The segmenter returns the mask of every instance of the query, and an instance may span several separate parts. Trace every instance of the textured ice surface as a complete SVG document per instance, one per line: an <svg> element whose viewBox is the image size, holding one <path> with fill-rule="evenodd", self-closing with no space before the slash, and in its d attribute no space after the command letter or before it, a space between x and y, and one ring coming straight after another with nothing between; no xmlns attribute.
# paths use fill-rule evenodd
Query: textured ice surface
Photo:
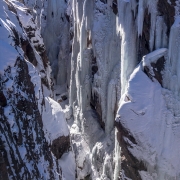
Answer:
<svg viewBox="0 0 180 180"><path fill-rule="evenodd" d="M117 132L114 128L114 122L116 111L119 105L120 121L136 140L138 145L133 144L129 139L124 139L133 147L128 149L135 157L144 163L148 170L139 172L143 179L164 179L179 178L179 163L178 159L179 139L180 94L179 51L180 44L179 39L180 34L179 27L180 22L179 13L179 2L176 2L176 11L175 22L171 28L168 47L167 29L163 16L159 13L156 0L139 0L138 4L135 0L117 0L118 15L114 15L112 6L115 1L110 0L106 1L100 0L93 1L87 0L71 0L67 1L61 0L24 0L25 5L15 0L9 0L16 9L18 18L8 10L7 6L3 6L1 1L0 12L0 34L4 34L0 38L0 75L9 65L15 72L13 68L17 55L23 55L21 48L14 49L14 45L12 28L15 28L20 36L26 39L25 29L32 30L33 34L29 39L38 64L35 68L29 61L28 67L38 104L38 110L42 114L44 125L44 131L49 142L61 135L69 135L65 118L68 119L71 134L73 150L76 158L76 164L74 164L74 157L71 152L64 155L59 163L63 172L63 178L67 180L75 179L75 170L77 174L77 179L90 178L95 179L117 179L120 171L120 148L116 138ZM153 82L144 74L141 64L137 66L138 62L139 39L143 34L145 12L149 13L150 19L150 33L147 42L150 53L143 57L142 65L151 68L151 63L156 63L160 57L165 56L165 69L163 73L163 89L157 81ZM47 52L52 69L43 67L42 59L39 54L38 46L43 47L44 40ZM49 87L52 78L54 85L54 93L40 82L45 76L48 80ZM15 120L9 114L10 108L5 109L5 114L9 117L8 122L12 128ZM6 84L7 90L12 90L13 81L9 80ZM22 146L19 150L22 156L27 152ZM124 170L121 170L122 178L127 179ZM91 108L92 99L97 102L95 106ZM105 132L99 124L99 120L104 124ZM56 102L51 97L58 101L64 109ZM43 169L38 166L43 175ZM92 73L94 65L96 71ZM69 161L72 166L67 167ZM17 131L14 125L13 132ZM18 25L20 20L22 27ZM42 105L45 97L45 105ZM120 105L118 103L121 97Z"/></svg>

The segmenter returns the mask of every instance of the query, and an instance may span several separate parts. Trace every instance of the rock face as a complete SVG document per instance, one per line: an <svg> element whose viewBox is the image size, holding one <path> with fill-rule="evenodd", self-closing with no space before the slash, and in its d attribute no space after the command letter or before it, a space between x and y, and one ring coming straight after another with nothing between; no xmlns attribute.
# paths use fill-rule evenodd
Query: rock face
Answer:
<svg viewBox="0 0 180 180"><path fill-rule="evenodd" d="M162 57L158 59L156 63L151 63L151 66L149 67L145 66L144 69L144 71L150 78L151 79L155 78L162 86L162 83L163 77L162 73L164 69L165 62L165 58L163 57ZM153 74L150 73L151 70L149 69L153 69Z"/></svg>
<svg viewBox="0 0 180 180"><path fill-rule="evenodd" d="M5 96L4 96L3 92L0 92L0 97L1 101L0 104L3 108L4 107L7 105L7 101Z"/></svg>
<svg viewBox="0 0 180 180"><path fill-rule="evenodd" d="M69 152L70 142L69 133L65 119L63 116L58 116L58 121L55 126L60 125L64 128L63 132L60 128L57 136L57 140L54 140L52 144L49 141L47 134L52 133L44 130L45 129L44 124L44 114L48 115L49 121L52 121L57 112L54 106L51 109L52 113L45 112L45 105L48 106L48 102L44 100L52 95L50 76L50 68L48 64L48 60L44 44L38 28L30 11L26 8L26 4L16 1L0 1L0 17L2 18L0 24L0 32L2 36L0 40L0 47L1 51L0 58L1 59L0 66L0 179L62 179L63 177L60 165L58 161L64 153ZM58 154L53 148L56 143L58 147Z"/></svg>
<svg viewBox="0 0 180 180"><path fill-rule="evenodd" d="M57 168L57 172L59 167L56 167L47 142L46 142L42 128L43 127L42 120L38 107L34 91L34 86L28 73L28 66L25 60L18 58L15 65L14 69L16 69L16 74L12 79L8 79L8 76L11 76L11 69L9 66L8 74L2 76L1 83L3 86L0 87L6 92L7 101L8 101L6 108L1 106L1 134L2 144L1 153L3 153L3 160L7 167L6 172L9 178L16 179L39 179L42 175L39 169L41 165L41 158L44 158L44 162L48 162L50 170L46 176L53 179L56 177L53 171L53 167ZM6 89L8 81L13 81L12 89ZM31 164L32 170L29 169L28 164ZM2 82L6 78L6 82ZM23 94L20 92L24 92Z"/></svg>
<svg viewBox="0 0 180 180"><path fill-rule="evenodd" d="M158 11L161 17L162 16L164 19L164 21L167 27L167 34L169 37L171 27L173 24L175 20L174 21L175 13L175 8L176 2L175 0L165 1L159 0L157 5L158 7Z"/></svg>
<svg viewBox="0 0 180 180"><path fill-rule="evenodd" d="M60 159L61 157L64 153L69 151L70 145L70 137L68 137L62 136L58 138L53 141L51 146L51 150L53 154L54 154L57 159Z"/></svg>
<svg viewBox="0 0 180 180"><path fill-rule="evenodd" d="M0 34L4 35L0 39L0 69L0 179L51 179L80 180L84 179L115 180L121 179L144 180L152 180L180 179L179 163L180 131L179 127L180 95L179 51L180 43L178 37L180 37L180 5L178 1L172 0L98 0L94 1L86 0L7 0L0 2Z"/></svg>
<svg viewBox="0 0 180 180"><path fill-rule="evenodd" d="M121 123L116 123L116 127L118 130L117 137L116 137L121 147L121 155L120 153L121 159L121 171L120 176L122 176L125 174L128 178L132 179L141 180L141 175L140 177L139 171L147 171L147 167L142 163L144 162L137 159L133 155L129 150L128 148L132 146L133 145L129 143L124 139L127 138L135 145L137 144L136 140L134 138L130 133L130 132L123 127Z"/></svg>
<svg viewBox="0 0 180 180"><path fill-rule="evenodd" d="M149 12L148 13L148 8L146 8L145 13L144 19L143 22L143 29L142 34L139 38L139 53L138 51L139 58L138 58L140 62L142 59L142 57L150 52L150 48L149 44L150 34L151 20L151 16Z"/></svg>

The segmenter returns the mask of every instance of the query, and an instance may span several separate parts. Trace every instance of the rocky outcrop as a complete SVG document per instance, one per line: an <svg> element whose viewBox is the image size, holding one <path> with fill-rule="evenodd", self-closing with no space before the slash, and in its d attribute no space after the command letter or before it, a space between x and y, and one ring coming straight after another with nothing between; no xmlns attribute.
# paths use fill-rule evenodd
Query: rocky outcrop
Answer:
<svg viewBox="0 0 180 180"><path fill-rule="evenodd" d="M4 107L7 105L7 101L5 96L4 95L2 91L0 93L0 99L1 99L0 104L3 108Z"/></svg>
<svg viewBox="0 0 180 180"><path fill-rule="evenodd" d="M140 177L139 171L143 171L141 170L147 171L147 169L143 163L144 162L140 161L133 156L131 152L130 152L128 148L132 146L132 144L128 143L127 139L125 142L125 138L129 139L129 141L133 143L135 145L137 144L135 139L134 138L126 128L124 128L122 124L116 122L115 125L118 130L117 137L116 137L118 141L120 146L121 146L121 151L119 155L121 159L121 171L119 174L119 180L124 177L124 175L129 178L133 180L141 180L141 175Z"/></svg>
<svg viewBox="0 0 180 180"><path fill-rule="evenodd" d="M34 91L34 86L32 82L29 73L28 67L25 61L19 57L16 61L15 67L16 71L16 75L12 78L12 73L11 75L12 68L9 67L8 73L3 76L0 83L4 85L0 88L7 92L5 94L8 102L6 107L4 109L1 105L1 120L0 125L1 137L3 149L1 149L2 153L4 154L3 159L3 164L1 164L4 168L4 162L6 165L6 172L9 177L13 178L22 179L22 178L29 179L40 179L42 175L38 168L41 166L41 158L44 158L44 162L48 162L48 168L51 169L47 173L52 180L56 178L52 168L56 168L57 172L58 170L51 154L51 150L46 141L44 136L43 127L41 116L39 112L37 102ZM6 91L6 86L9 81L13 81L13 85L10 89ZM29 167L30 163L32 168L30 171ZM2 83L5 78L6 82ZM1 172L5 173L5 169Z"/></svg>
<svg viewBox="0 0 180 180"><path fill-rule="evenodd" d="M172 0L168 1L158 0L157 7L158 7L158 11L159 15L163 17L167 27L167 36L169 36L171 27L173 24L175 20L174 21L175 16L175 12L176 0Z"/></svg>
<svg viewBox="0 0 180 180"><path fill-rule="evenodd" d="M3 38L1 41L0 48L3 48L3 42L6 46L6 52L11 55L1 54L1 59L3 60L0 65L0 179L62 179L62 174L58 161L64 153L69 151L70 143L70 138L59 135L59 137L50 145L44 130L44 125L42 120L45 106L45 97L52 96L50 76L50 68L48 65L48 60L43 40L40 34L40 30L37 26L30 11L26 8L25 4L15 1L2 1L0 4L2 8L0 10L0 15L3 20L1 21L0 28ZM57 145L58 149L53 149L52 146L56 146ZM65 123L64 125L67 130L67 126Z"/></svg>
<svg viewBox="0 0 180 180"><path fill-rule="evenodd" d="M69 136L65 137L66 136L62 136L54 140L53 141L51 146L51 150L53 154L54 154L57 159L60 159L63 154L69 151L70 147L70 138Z"/></svg>
<svg viewBox="0 0 180 180"><path fill-rule="evenodd" d="M9 179L8 176L7 165L8 165L6 161L4 160L7 159L7 154L3 144L2 140L0 140L0 179L8 180Z"/></svg>
<svg viewBox="0 0 180 180"><path fill-rule="evenodd" d="M28 40L27 39L25 40L26 39L21 39L21 45L24 52L24 56L35 66L37 66L38 62L37 61L33 50Z"/></svg>
<svg viewBox="0 0 180 180"><path fill-rule="evenodd" d="M138 55L138 61L140 62L142 59L142 57L150 52L149 42L150 38L150 34L151 20L151 16L149 12L148 13L148 8L145 9L145 14L143 24L143 29L142 34L139 38L139 42Z"/></svg>
<svg viewBox="0 0 180 180"><path fill-rule="evenodd" d="M163 71L165 67L165 58L164 56L162 57L159 59L158 59L156 63L151 63L151 66L149 67L145 66L144 69L144 71L152 81L154 77L161 85L162 87L163 75ZM153 70L153 74L149 72L152 72Z"/></svg>

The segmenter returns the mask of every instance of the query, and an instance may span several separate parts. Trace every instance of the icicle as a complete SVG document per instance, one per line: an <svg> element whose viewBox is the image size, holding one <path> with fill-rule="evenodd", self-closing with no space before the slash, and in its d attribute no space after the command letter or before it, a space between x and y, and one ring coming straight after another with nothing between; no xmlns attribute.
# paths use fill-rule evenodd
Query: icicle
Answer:
<svg viewBox="0 0 180 180"><path fill-rule="evenodd" d="M121 88L121 93L122 95L125 91L129 77L133 70L136 65L137 58L136 55L136 43L137 45L136 39L137 41L136 32L136 28L133 17L131 12L131 5L129 2L125 2L121 0L119 0L118 6L119 16L119 26L120 34L122 38L121 45L121 84L122 90Z"/></svg>
<svg viewBox="0 0 180 180"><path fill-rule="evenodd" d="M179 58L180 60L180 39L178 38L176 38L180 36L179 26L180 22L180 18L178 17L177 17L172 27L171 28L170 34L169 47L168 60L166 64L166 71L164 75L164 86L169 89L173 91L173 92L179 96L180 95L179 90L180 92L180 75L179 70L180 62ZM171 83L168 83L169 82Z"/></svg>
<svg viewBox="0 0 180 180"><path fill-rule="evenodd" d="M164 21L163 23L163 18L160 16L157 17L156 25L156 29L155 34L156 34L155 39L155 49L161 48L162 46L163 37L162 39L163 32L163 25Z"/></svg>
<svg viewBox="0 0 180 180"><path fill-rule="evenodd" d="M114 115L115 108L116 98L115 83L113 79L109 82L108 88L107 99L107 112L105 126L105 130L108 135L113 129L114 127L114 119L115 113Z"/></svg>
<svg viewBox="0 0 180 180"><path fill-rule="evenodd" d="M146 5L146 0L139 0L138 13L138 34L139 36L142 35L143 26L144 18L145 6L146 8L145 3Z"/></svg>
<svg viewBox="0 0 180 180"><path fill-rule="evenodd" d="M151 15L151 22L150 37L149 43L150 45L150 50L153 51L154 44L155 38L155 31L156 25L157 9L157 4L156 0L152 0L154 1L148 1L148 9Z"/></svg>
<svg viewBox="0 0 180 180"><path fill-rule="evenodd" d="M118 180L119 179L119 175L121 168L121 160L120 156L121 152L121 148L119 143L116 137L117 137L118 130L116 128L115 131L115 151L114 155L115 153L114 160L115 164L114 173L114 180Z"/></svg>

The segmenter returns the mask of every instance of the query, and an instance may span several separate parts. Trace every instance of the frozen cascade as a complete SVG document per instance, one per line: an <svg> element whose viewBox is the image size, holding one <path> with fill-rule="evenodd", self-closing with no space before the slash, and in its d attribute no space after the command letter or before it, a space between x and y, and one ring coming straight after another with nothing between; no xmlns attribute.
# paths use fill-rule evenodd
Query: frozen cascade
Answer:
<svg viewBox="0 0 180 180"><path fill-rule="evenodd" d="M155 49L163 48L168 47L167 36L166 31L167 33L167 28L162 17L161 16L157 16L156 24L155 35Z"/></svg>
<svg viewBox="0 0 180 180"><path fill-rule="evenodd" d="M173 25L171 28L170 39L169 44L169 48L168 59L166 65L166 72L164 75L164 87L171 90L176 96L180 96L179 92L180 88L179 84L180 80L180 76L178 66L179 68L179 63L180 55L179 50L180 46L180 42L178 37L180 36L180 28L179 30L180 17L178 16L177 16Z"/></svg>
<svg viewBox="0 0 180 180"><path fill-rule="evenodd" d="M153 124L153 130L156 125L162 128L157 131L159 131L158 136L162 139L158 141L163 143L159 148L151 142L151 138L145 138L148 130L144 130L146 125L144 124L149 123L146 117L148 113L151 109L150 107L146 109L143 102L149 98L145 98L140 104L139 98L142 98L145 93L142 87L141 89L141 95L138 97L138 92L136 92L138 87L137 84L140 86L140 82L144 84L143 80L140 80L140 77L137 78L139 72L136 68L131 76L127 90L128 91L124 94L128 96L128 99L122 96L119 111L119 120L127 130L128 129L137 142L138 144L128 150L137 158L138 156L144 162L148 172L143 171L139 172L142 179L179 179L179 170L175 167L178 167L178 162L174 159L173 161L172 154L173 154L177 157L178 152L175 150L179 148L179 143L177 142L179 137L178 133L179 115L179 97L178 90L179 92L178 73L179 47L178 43L179 31L179 17L180 16L176 15L174 23L171 28L169 40L169 50L162 47L168 47L167 38L168 38L166 33L167 29L165 24L163 21L162 16L153 17L157 19L152 23L156 22L155 28L150 32L155 34L150 36L155 38L155 43L151 41L149 42L151 45L151 50L157 49L143 58L143 66L149 66L150 74L153 74L152 68L152 64L156 64L158 59L164 56L165 62L165 69L163 73L163 86L171 91L163 89L156 90L157 94L159 90L163 92L159 94L161 99L158 100L158 104L163 107L160 108L162 112L156 115L155 115L159 109L154 110L153 114L158 120L162 121L161 125L157 125ZM142 151L137 147L140 142L142 148L145 148L147 146L144 144L148 143L147 147L155 146L152 149L155 154L150 153L150 154L143 157L138 153ZM129 117L127 107L135 113L137 113L138 117ZM147 122L141 124L141 117L143 120L143 115ZM168 147L175 147L171 153ZM137 123L139 127L133 127L133 123ZM141 143L140 137L146 139L146 140ZM167 170L165 166L170 167L171 165L171 170ZM126 141L132 145L132 142L129 142L126 138L125 142ZM178 5L175 10L179 12ZM139 113L142 113L142 117L139 116ZM146 158L151 154L152 154L150 158ZM145 103L148 104L157 104L155 103ZM148 92L153 92L148 89L147 93ZM154 119L150 116L151 121ZM158 158L154 159L154 155ZM157 169L156 169L154 165L157 165ZM152 44L155 44L155 47L152 46ZM145 108L141 110L138 108ZM155 155L156 153L161 155ZM153 86L155 86L156 82ZM166 126L165 121L167 124Z"/></svg>
<svg viewBox="0 0 180 180"><path fill-rule="evenodd" d="M150 38L149 42L150 44L150 48L151 52L153 50L155 35L156 24L157 14L157 1L155 0L152 1L148 0L141 0L139 1L138 12L138 35L142 35L143 25L144 18L145 14L143 13L145 13L145 9L148 8L148 13L150 13L151 17L151 21Z"/></svg>
<svg viewBox="0 0 180 180"><path fill-rule="evenodd" d="M67 70L70 65L69 60L70 39L69 35L69 31L70 25L67 18L66 19L66 14L65 9L67 8L67 4L62 0L47 0L49 1L44 1L44 12L41 18L42 19L42 23L46 24L46 25L42 30L43 35L50 63L51 64L53 77L55 81L55 85L64 85L67 81L67 76L69 80L70 73Z"/></svg>
<svg viewBox="0 0 180 180"><path fill-rule="evenodd" d="M50 75L51 69L48 63L43 39L41 36L39 25L35 20L36 12L33 8L37 1L17 1L0 1L0 30L1 34L0 41L0 94L1 98L0 103L0 173L0 179L8 180L11 179L62 179L62 174L57 159L60 159L64 152L69 151L70 141L68 128L63 113L59 104L50 98L52 94ZM41 3L39 0L39 7L42 8Z"/></svg>
<svg viewBox="0 0 180 180"><path fill-rule="evenodd" d="M161 48L167 48L168 44L167 28L163 17L158 12L157 1L141 0L138 3L134 0L124 1L126 0L110 1L87 1L73 0L67 8L71 8L69 12L71 18L67 28L73 35L72 39L66 35L67 39L62 39L63 42L68 42L70 39L72 44L71 61L67 60L72 64L67 67L71 74L65 78L68 82L62 81L61 85L65 83L69 84L69 103L72 109L74 120L72 135L74 132L73 139L74 145L78 147L77 143L76 132L80 133L83 141L89 142L90 149L85 153L85 145L82 145L84 156L84 161L85 165L84 169L77 168L78 178L87 177L89 172L90 176L96 178L100 177L97 170L99 167L95 162L101 162L103 168L99 171L103 174L102 178L118 179L121 166L120 157L120 148L119 143L116 138L118 135L118 130L114 131L114 119L120 98L126 91L128 85L128 81L131 74L139 61L138 52L139 37L143 37L144 25L143 21L148 11L151 20L150 24L148 44L149 46L148 52L155 51L144 57L144 65L150 67L151 63L155 63L158 59L166 54L167 49L158 49ZM105 133L107 137L103 138L99 135L95 140L90 137L85 126L90 127L96 124L97 119L92 117L90 104L92 104L101 122L101 127L104 124ZM111 155L107 155L103 161L101 157L105 152L105 145L108 140L107 136L115 137L115 146L110 142L110 148L115 149L113 159L112 156L113 152L109 151ZM55 49L49 51L49 56L52 60L52 68L56 66L58 61L60 63L58 68L64 67L63 62L54 56ZM54 38L52 38L59 50L61 49L58 58L62 58L65 51L65 47ZM59 71L54 69L55 76L54 77L56 81L64 78L64 69ZM106 170L111 171L109 161L113 161L115 169L113 177L105 173ZM117 15L114 14L111 8L116 3L118 11ZM85 169L90 166L89 162L92 166L91 172ZM62 26L56 24L56 29L61 28L65 32ZM77 166L81 166L82 162L77 161ZM87 152L91 154L92 159L86 155ZM97 65L97 69L94 73L93 67ZM125 177L124 170L122 175ZM71 46L67 44L66 48ZM97 158L100 160L94 162ZM49 14L50 19L52 14ZM49 41L47 44L52 44ZM50 12L53 10L47 10ZM147 54L141 54L142 56Z"/></svg>
<svg viewBox="0 0 180 180"><path fill-rule="evenodd" d="M179 2L174 0L104 0L23 0L24 6L21 0L6 0L12 4L11 9L15 8L18 18L22 25L23 33L18 31L19 35L25 33L22 37L30 35L28 41L18 43L23 45L18 50L23 57L22 48L27 61L28 69L34 88L39 111L42 117L44 137L51 147L54 154L58 157L56 162L62 171L62 179L69 180L79 179L114 180L122 179L143 180L152 179L167 180L180 177L178 156L180 132L179 128L180 112L180 80L179 65L180 29ZM60 142L69 137L66 121L68 123L71 139L71 150L66 149L59 156L58 151L52 149ZM42 52L43 48L43 53L47 52L49 63L44 68ZM8 20L0 22L3 27L14 27ZM24 47L29 41L34 56L28 54L28 48ZM6 84L6 88L12 89L10 79ZM173 9L175 5L175 21L173 21ZM5 108L6 117L11 108ZM8 122L12 125L14 120L9 117ZM14 133L20 134L20 131L12 128ZM13 42L9 51L14 52ZM3 48L9 47L5 42ZM9 78L8 71L4 74ZM37 62L31 61L34 57ZM70 161L72 166L67 166ZM34 131L32 136L36 137ZM3 65L7 66L4 60ZM0 97L3 95L0 90ZM8 31L12 35L13 31ZM44 170L49 167L44 166ZM55 175L57 180L59 175Z"/></svg>
<svg viewBox="0 0 180 180"><path fill-rule="evenodd" d="M120 35L121 35L121 88L121 94L123 94L127 85L127 80L128 82L129 77L137 63L137 54L136 56L137 48L136 43L137 43L136 24L135 25L133 14L128 12L131 12L131 2L127 2L122 0L119 0L118 3L119 18L118 19Z"/></svg>
<svg viewBox="0 0 180 180"><path fill-rule="evenodd" d="M111 80L108 85L108 89L107 92L108 90L107 100L108 104L107 105L107 121L105 123L105 130L107 134L109 134L113 128L114 127L114 123L113 121L115 117L114 116L115 105L116 101L115 92L115 84L114 80Z"/></svg>
<svg viewBox="0 0 180 180"><path fill-rule="evenodd" d="M90 104L91 93L90 89L91 91L91 64L93 55L92 53L92 49L87 47L87 38L88 32L90 29L91 17L90 13L89 13L92 6L92 2L86 0L84 3L83 10L83 14L80 32L80 50L79 57L77 63L77 67L76 78L77 76L76 83L78 88L77 90L78 96L77 94L78 100L78 104L81 110L81 113L83 113Z"/></svg>

